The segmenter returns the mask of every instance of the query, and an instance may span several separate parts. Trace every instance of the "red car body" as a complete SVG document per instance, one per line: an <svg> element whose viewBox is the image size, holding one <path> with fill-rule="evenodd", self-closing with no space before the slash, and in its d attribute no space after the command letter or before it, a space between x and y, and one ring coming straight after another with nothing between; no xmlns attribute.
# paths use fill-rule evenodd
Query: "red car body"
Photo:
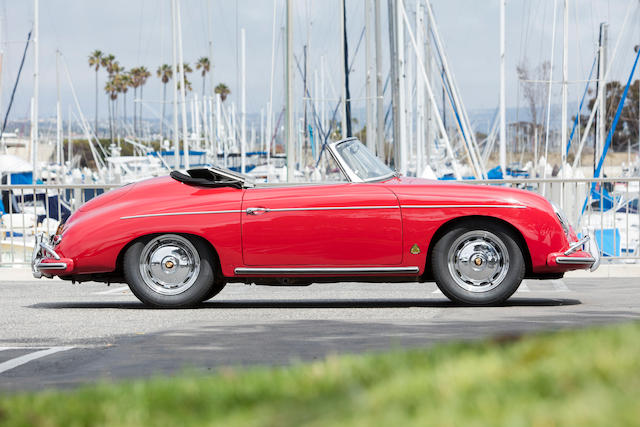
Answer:
<svg viewBox="0 0 640 427"><path fill-rule="evenodd" d="M347 179L344 183L255 185L248 177L218 168L188 170L188 176L174 170L169 177L156 178L119 188L86 203L49 240L37 238L32 263L35 277L55 275L77 281L126 282L141 302L158 307L191 307L216 295L227 282L240 281L261 284L280 285L349 280L370 281L434 281L450 300L475 305L501 304L515 292L523 278L558 278L567 270L598 267L600 251L588 235L579 240L561 211L541 196L526 191L494 186L482 186L400 177L353 138L331 144L327 149L338 167L323 165L317 172L326 176L337 173Z"/></svg>
<svg viewBox="0 0 640 427"><path fill-rule="evenodd" d="M567 271L592 266L580 260L592 258L592 254L582 249L563 255L578 238L572 230L567 234L549 202L544 198L532 192L493 186L482 186L395 176L382 182L311 185L203 188L184 184L169 177L161 177L121 187L89 201L68 219L53 244L58 258L46 256L38 262L37 270L46 275L57 275L67 279L119 281L123 253L129 244L142 236L165 233L176 233L202 237L215 250L221 273L227 281L251 281L258 277L307 277L322 278L356 276L363 278L431 278L427 260L437 236L457 221L483 217L502 223L516 232L521 241L526 264L526 277L534 278L555 277ZM575 263L567 263L567 257L576 259ZM558 257L565 257L564 263L558 263Z"/></svg>

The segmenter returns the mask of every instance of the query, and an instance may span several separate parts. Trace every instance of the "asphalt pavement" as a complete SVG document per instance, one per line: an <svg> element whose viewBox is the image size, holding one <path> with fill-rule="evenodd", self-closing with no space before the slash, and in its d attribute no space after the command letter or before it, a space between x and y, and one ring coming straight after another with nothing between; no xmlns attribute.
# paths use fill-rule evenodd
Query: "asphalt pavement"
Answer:
<svg viewBox="0 0 640 427"><path fill-rule="evenodd" d="M230 284L215 298L194 309L170 310L149 309L140 304L125 286L90 283L75 285L57 280L22 281L0 280L0 391L71 387L98 380L115 380L178 373L188 369L207 372L224 366L260 365L279 365L322 358L330 354L358 353L408 347L424 347L440 341L514 335L535 331L582 327L634 320L640 316L640 278L569 278L551 281L525 281L518 292L502 307L459 307L448 301L433 284L374 284L356 283L318 284L307 287L273 287Z"/></svg>

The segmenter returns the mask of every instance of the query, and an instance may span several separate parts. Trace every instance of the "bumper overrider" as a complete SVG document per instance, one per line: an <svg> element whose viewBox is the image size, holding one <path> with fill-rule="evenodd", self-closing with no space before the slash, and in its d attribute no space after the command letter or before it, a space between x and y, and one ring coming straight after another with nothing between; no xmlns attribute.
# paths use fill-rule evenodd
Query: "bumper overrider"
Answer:
<svg viewBox="0 0 640 427"><path fill-rule="evenodd" d="M61 258L52 247L51 239L42 234L38 234L35 238L35 243L31 261L32 273L35 278L39 278L44 277L51 278L55 275L63 275L73 270L73 260L68 258Z"/></svg>
<svg viewBox="0 0 640 427"><path fill-rule="evenodd" d="M547 264L552 267L560 267L568 270L583 269L587 269L594 272L600 265L600 251L597 242L593 235L589 234L585 234L579 241L571 243L569 249L563 252L557 252L549 254L547 258Z"/></svg>

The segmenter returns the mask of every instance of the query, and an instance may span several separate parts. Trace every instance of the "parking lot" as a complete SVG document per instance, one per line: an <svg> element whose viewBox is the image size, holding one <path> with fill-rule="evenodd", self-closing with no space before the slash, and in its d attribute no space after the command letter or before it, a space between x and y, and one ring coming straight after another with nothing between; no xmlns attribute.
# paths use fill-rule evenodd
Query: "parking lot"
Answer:
<svg viewBox="0 0 640 427"><path fill-rule="evenodd" d="M186 369L209 370L231 365L280 364L318 359L333 353L356 353L404 347L422 347L441 341L521 334L527 332L613 323L637 319L640 313L640 295L637 278L569 278L553 281L527 281L505 306L477 308L454 306L431 284L371 284L355 283L319 284L308 287L264 287L230 284L215 298L196 309L174 310L148 309L141 305L125 286L90 283L75 285L57 280L28 281L0 280L0 390L7 391L53 387L71 387L90 381L146 377L156 374L172 374Z"/></svg>

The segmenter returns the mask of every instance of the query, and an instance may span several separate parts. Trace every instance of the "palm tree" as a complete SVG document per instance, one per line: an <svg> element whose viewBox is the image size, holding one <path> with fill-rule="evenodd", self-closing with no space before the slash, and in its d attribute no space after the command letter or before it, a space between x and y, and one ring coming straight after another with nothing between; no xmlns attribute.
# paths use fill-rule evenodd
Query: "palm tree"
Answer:
<svg viewBox="0 0 640 427"><path fill-rule="evenodd" d="M114 141L113 134L113 106L114 102L117 98L117 83L114 78L110 78L106 83L104 89L108 97L109 103L108 101L109 111L109 126L111 143L115 142Z"/></svg>
<svg viewBox="0 0 640 427"><path fill-rule="evenodd" d="M223 102L225 101L227 97L231 92L227 85L223 83L219 83L215 88L214 91L215 93L220 95L222 103Z"/></svg>
<svg viewBox="0 0 640 427"><path fill-rule="evenodd" d="M123 119L125 127L125 133L126 131L127 118L126 107L126 94L132 82L132 78L130 74L122 69L122 73L116 74L118 85L118 92L123 93Z"/></svg>
<svg viewBox="0 0 640 427"><path fill-rule="evenodd" d="M95 129L96 137L98 134L98 71L102 63L103 53L99 50L94 50L89 56L88 60L89 66L95 69Z"/></svg>
<svg viewBox="0 0 640 427"><path fill-rule="evenodd" d="M163 84L163 93L162 114L160 128L160 138L161 144L163 141L163 131L165 116L166 92L167 83L170 81L173 76L173 72L171 66L167 64L163 64L157 68L156 74L161 80Z"/></svg>
<svg viewBox="0 0 640 427"><path fill-rule="evenodd" d="M192 84L187 78L185 74L184 81L185 89L188 91L192 91ZM182 88L181 87L181 83L179 81L177 85L178 89Z"/></svg>
<svg viewBox="0 0 640 427"><path fill-rule="evenodd" d="M119 63L115 60L115 56L113 54L109 54L105 56L102 56L101 61L101 66L106 69L111 78L114 73L114 67L117 68L119 67Z"/></svg>
<svg viewBox="0 0 640 427"><path fill-rule="evenodd" d="M140 100L142 100L143 94L143 87L146 83L151 74L144 66L139 66L137 74L138 81L138 85L140 88ZM142 102L140 102L139 108L139 112L138 117L139 127L141 127L142 111Z"/></svg>
<svg viewBox="0 0 640 427"><path fill-rule="evenodd" d="M183 63L184 77L184 86L186 90L191 91L192 89L192 85L188 78L187 74L193 72L193 70L189 64L187 63ZM177 86L179 90L181 87L181 83L179 80Z"/></svg>
<svg viewBox="0 0 640 427"><path fill-rule="evenodd" d="M136 133L137 126L136 115L137 110L135 102L137 98L137 90L140 85L140 67L135 67L129 70L130 79L129 86L134 89L133 112L133 116L134 136Z"/></svg>
<svg viewBox="0 0 640 427"><path fill-rule="evenodd" d="M203 83L202 84L202 94L204 100L205 90L205 81L206 83L205 77L206 73L210 71L210 67L211 65L208 57L203 57L199 58L196 64L196 69L202 69L201 74Z"/></svg>

